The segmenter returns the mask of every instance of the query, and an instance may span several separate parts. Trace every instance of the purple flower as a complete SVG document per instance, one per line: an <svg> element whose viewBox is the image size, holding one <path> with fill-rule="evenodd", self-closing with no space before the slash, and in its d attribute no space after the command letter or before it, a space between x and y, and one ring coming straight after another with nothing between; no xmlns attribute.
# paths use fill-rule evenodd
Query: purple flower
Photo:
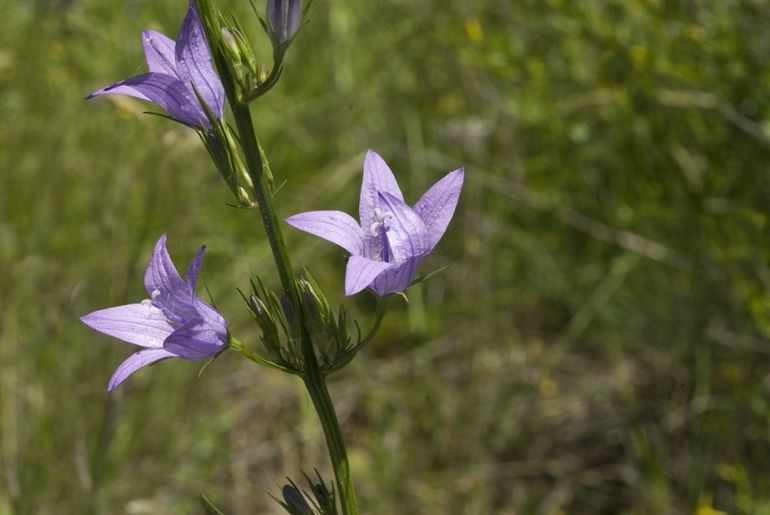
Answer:
<svg viewBox="0 0 770 515"><path fill-rule="evenodd" d="M224 92L222 84L212 67L211 56L199 15L192 0L191 1L176 42L156 31L145 31L142 36L144 51L150 72L120 81L88 95L87 99L106 94L121 94L152 102L164 109L176 120L192 127L210 126L207 116L196 95L196 91L218 119L222 117L224 108Z"/></svg>
<svg viewBox="0 0 770 515"><path fill-rule="evenodd" d="M463 183L464 172L462 168L449 173L430 188L411 209L407 204L390 169L379 155L370 150L366 155L359 207L360 223L342 211L316 211L301 213L290 217L285 221L294 227L325 239L342 247L351 254L347 264L345 287L346 295L354 295L368 286L380 295L403 291L407 288L420 261L431 252L443 235L453 215Z"/></svg>
<svg viewBox="0 0 770 515"><path fill-rule="evenodd" d="M109 381L108 392L112 390L139 368L163 359L175 357L191 360L201 360L223 351L228 340L228 329L222 315L195 295L195 285L206 245L199 249L187 270L186 279L181 278L170 258L166 248L166 234L159 238L147 267L144 280L145 286L150 298L137 303L99 310L80 318L84 323L95 330L145 348L133 354L120 364Z"/></svg>
<svg viewBox="0 0 770 515"><path fill-rule="evenodd" d="M266 14L269 24L268 32L272 40L280 46L290 40L299 28L301 20L301 0L267 0Z"/></svg>

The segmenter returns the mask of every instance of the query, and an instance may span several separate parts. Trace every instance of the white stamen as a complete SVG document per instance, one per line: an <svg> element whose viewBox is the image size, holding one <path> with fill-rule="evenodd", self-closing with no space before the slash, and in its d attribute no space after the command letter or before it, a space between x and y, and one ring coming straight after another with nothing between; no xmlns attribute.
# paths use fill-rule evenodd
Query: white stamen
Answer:
<svg viewBox="0 0 770 515"><path fill-rule="evenodd" d="M157 299L161 294L161 293L158 289L154 289L151 293L151 298L153 301Z"/></svg>
<svg viewBox="0 0 770 515"><path fill-rule="evenodd" d="M384 224L383 223L379 221L374 221L370 226L369 230L369 234L373 237L374 237L378 236L380 227Z"/></svg>

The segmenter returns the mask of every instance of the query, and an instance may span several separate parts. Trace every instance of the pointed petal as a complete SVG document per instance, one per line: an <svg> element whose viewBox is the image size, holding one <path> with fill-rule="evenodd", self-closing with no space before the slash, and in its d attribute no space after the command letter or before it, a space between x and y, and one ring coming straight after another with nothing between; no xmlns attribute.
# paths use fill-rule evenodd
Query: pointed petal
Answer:
<svg viewBox="0 0 770 515"><path fill-rule="evenodd" d="M166 248L166 235L162 234L157 242L147 267L144 281L146 289L151 298L154 305L161 309L167 318L181 324L197 315L193 301L194 293L187 283L181 278L170 257Z"/></svg>
<svg viewBox="0 0 770 515"><path fill-rule="evenodd" d="M186 277L187 284L190 290L194 292L197 280L198 275L200 270L202 259L206 249L206 245L202 245L197 252L193 259L189 265L187 270Z"/></svg>
<svg viewBox="0 0 770 515"><path fill-rule="evenodd" d="M406 290L414 275L421 258L418 257L407 260L392 267L381 274L372 282L371 287L378 295L383 296L389 293L400 292Z"/></svg>
<svg viewBox="0 0 770 515"><path fill-rule="evenodd" d="M203 319L197 318L188 321L180 327L164 341L164 349L169 352L184 359L193 360L200 360L211 356L219 352L224 349L225 341L217 330L206 323Z"/></svg>
<svg viewBox="0 0 770 515"><path fill-rule="evenodd" d="M460 168L448 174L432 186L417 202L414 209L426 225L430 239L430 251L434 248L443 235L454 213L464 181L464 169Z"/></svg>
<svg viewBox="0 0 770 515"><path fill-rule="evenodd" d="M359 210L361 226L366 231L375 220L375 209L381 208L381 203L377 193L382 192L386 192L403 201L403 196L394 176L391 170L385 162L376 152L369 150L365 158L363 170L363 178L360 196Z"/></svg>
<svg viewBox="0 0 770 515"><path fill-rule="evenodd" d="M185 86L183 82L174 77L159 73L148 73L126 79L94 92L87 96L87 99L106 94L121 94L153 102L168 112L172 117L181 122L193 126L199 126L203 123L207 123L205 114L191 90Z"/></svg>
<svg viewBox="0 0 770 515"><path fill-rule="evenodd" d="M175 42L163 34L152 30L142 32L142 41L146 59L150 72L165 74L178 78L176 70L175 46Z"/></svg>
<svg viewBox="0 0 770 515"><path fill-rule="evenodd" d="M136 371L141 368L166 358L174 357L174 355L162 349L149 349L138 351L130 356L120 364L113 374L108 384L107 392L110 392Z"/></svg>
<svg viewBox="0 0 770 515"><path fill-rule="evenodd" d="M228 332L227 323L223 316L214 308L196 296L194 299L194 306L200 318L209 326L220 335L221 341L226 341Z"/></svg>
<svg viewBox="0 0 770 515"><path fill-rule="evenodd" d="M191 92L195 88L211 110L221 119L224 108L224 92L222 84L213 67L211 55L200 18L193 1L191 0L188 10L176 41L175 53L177 74Z"/></svg>
<svg viewBox="0 0 770 515"><path fill-rule="evenodd" d="M138 303L109 308L96 311L81 317L81 321L93 329L126 342L148 348L161 348L165 339L175 331L160 310L149 303Z"/></svg>
<svg viewBox="0 0 770 515"><path fill-rule="evenodd" d="M345 294L348 296L354 295L369 286L376 277L392 266L390 263L375 261L359 256L353 255L348 259L345 282Z"/></svg>
<svg viewBox="0 0 770 515"><path fill-rule="evenodd" d="M313 211L296 214L287 218L286 222L291 226L319 237L336 244L343 248L353 255L359 255L362 251L363 231L357 222L348 214L340 211Z"/></svg>
<svg viewBox="0 0 770 515"><path fill-rule="evenodd" d="M401 200L385 192L379 194L385 210L390 216L386 222L388 226L387 237L393 257L393 261L400 263L414 257L422 257L430 251L430 239L426 226L418 214Z"/></svg>

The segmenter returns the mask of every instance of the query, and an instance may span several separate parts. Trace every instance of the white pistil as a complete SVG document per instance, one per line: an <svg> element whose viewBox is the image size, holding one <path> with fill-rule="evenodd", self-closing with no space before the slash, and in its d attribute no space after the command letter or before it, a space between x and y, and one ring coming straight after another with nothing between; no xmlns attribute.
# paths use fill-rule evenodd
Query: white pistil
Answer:
<svg viewBox="0 0 770 515"><path fill-rule="evenodd" d="M373 237L374 237L378 236L380 227L384 226L383 225L383 222L379 221L374 221L370 226L369 230L369 234Z"/></svg>
<svg viewBox="0 0 770 515"><path fill-rule="evenodd" d="M374 220L371 224L368 230L368 235L374 238L378 238L378 242L372 246L372 259L376 260L376 261L387 260L387 250L386 248L388 244L386 232L387 232L389 228L387 224L387 220L392 218L392 214L379 208L374 208Z"/></svg>
<svg viewBox="0 0 770 515"><path fill-rule="evenodd" d="M380 228L383 228L386 232L388 229L386 222L389 218L392 218L392 213L383 211L379 208L374 208L375 221L370 225L369 234L373 237L377 237L380 233Z"/></svg>

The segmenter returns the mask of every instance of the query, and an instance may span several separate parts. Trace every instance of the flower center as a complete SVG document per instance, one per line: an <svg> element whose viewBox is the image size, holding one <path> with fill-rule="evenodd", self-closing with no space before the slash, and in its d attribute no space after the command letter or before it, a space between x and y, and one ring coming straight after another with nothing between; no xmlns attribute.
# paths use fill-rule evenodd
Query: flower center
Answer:
<svg viewBox="0 0 770 515"><path fill-rule="evenodd" d="M378 208L374 208L375 219L370 226L368 231L370 236L377 239L378 244L374 256L371 257L376 260L380 260L384 262L389 262L390 260L389 245L387 237L387 231L389 230L388 221L393 215Z"/></svg>
<svg viewBox="0 0 770 515"><path fill-rule="evenodd" d="M141 305L145 306L151 310L149 311L160 311L160 308L156 305L154 301L156 301L161 294L161 293L157 288L151 292L151 299L144 299L141 301Z"/></svg>

